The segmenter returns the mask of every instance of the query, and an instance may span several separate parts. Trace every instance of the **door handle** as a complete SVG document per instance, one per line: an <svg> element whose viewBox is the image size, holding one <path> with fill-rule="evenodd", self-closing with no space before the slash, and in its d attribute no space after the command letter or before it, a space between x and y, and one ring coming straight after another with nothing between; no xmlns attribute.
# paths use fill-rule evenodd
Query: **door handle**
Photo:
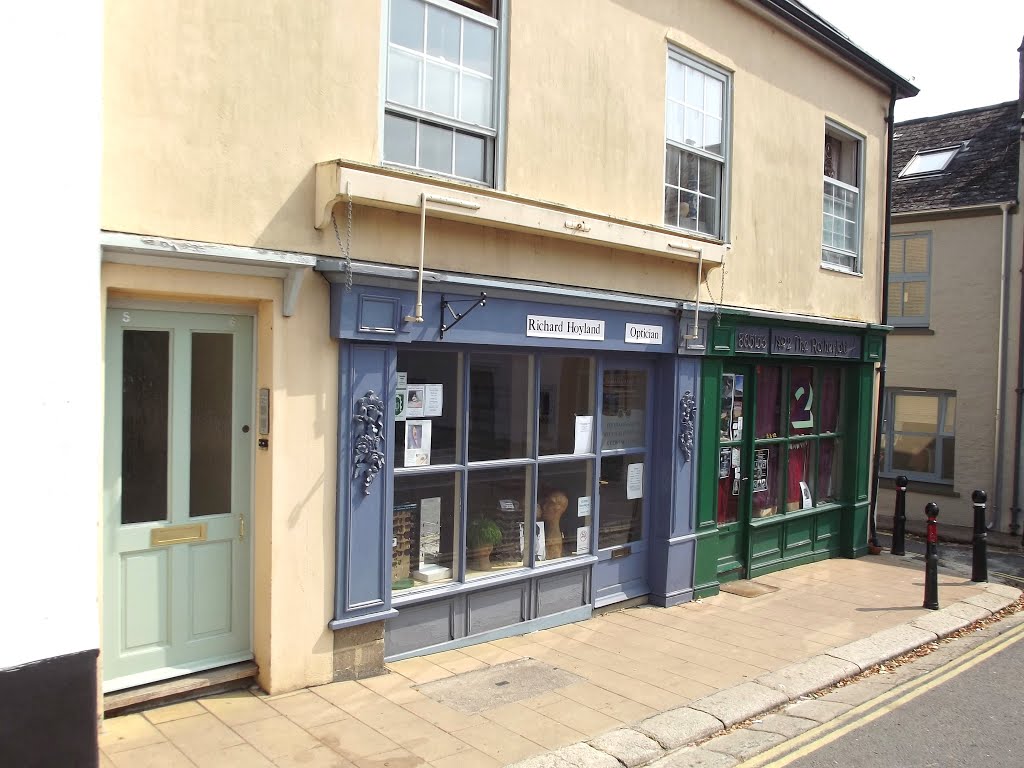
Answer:
<svg viewBox="0 0 1024 768"><path fill-rule="evenodd" d="M244 515L239 515L239 540L244 541L246 532L245 519Z"/></svg>

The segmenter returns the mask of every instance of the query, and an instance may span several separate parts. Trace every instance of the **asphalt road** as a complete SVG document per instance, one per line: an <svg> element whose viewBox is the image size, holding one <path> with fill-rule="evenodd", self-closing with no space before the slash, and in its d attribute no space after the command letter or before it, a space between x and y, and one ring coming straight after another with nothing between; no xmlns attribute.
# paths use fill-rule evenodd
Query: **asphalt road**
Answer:
<svg viewBox="0 0 1024 768"><path fill-rule="evenodd" d="M1002 583L1024 590L1024 553L988 548L988 561L989 581L993 583ZM939 565L970 578L972 573L972 564L973 550L971 546L945 542L939 542ZM905 551L908 557L919 559L924 570L925 541L909 535L905 539ZM891 535L879 531L879 542L885 549L889 549L891 542Z"/></svg>
<svg viewBox="0 0 1024 768"><path fill-rule="evenodd" d="M846 732L837 739L816 748L824 739L806 746L796 760L786 760L769 764L794 768L948 768L959 766L993 768L1021 768L1024 764L1024 737L1022 733L1021 714L1024 710L1024 688L1021 684L1021 673L1024 668L1024 632L1010 631L1006 636L1008 643L986 658L986 654L966 655L953 677L922 678L914 689L920 694L887 710L876 719Z"/></svg>

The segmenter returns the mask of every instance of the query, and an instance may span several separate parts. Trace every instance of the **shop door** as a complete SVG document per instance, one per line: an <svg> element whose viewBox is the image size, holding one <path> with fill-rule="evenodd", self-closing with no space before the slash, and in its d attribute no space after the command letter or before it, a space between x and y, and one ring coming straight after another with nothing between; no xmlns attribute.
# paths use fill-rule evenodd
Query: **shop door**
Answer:
<svg viewBox="0 0 1024 768"><path fill-rule="evenodd" d="M745 578L747 566L747 531L750 518L750 446L752 385L749 366L726 366L722 375L719 423L717 514L719 545L717 566L718 580L724 582Z"/></svg>
<svg viewBox="0 0 1024 768"><path fill-rule="evenodd" d="M251 658L250 603L250 515L252 450L253 318L226 314L197 314L112 308L107 315L104 476L104 630L102 644L105 693Z"/></svg>
<svg viewBox="0 0 1024 768"><path fill-rule="evenodd" d="M603 367L601 399L602 403L600 446L600 477L598 491L598 562L594 572L595 606L649 594L647 573L649 530L648 493L652 479L649 475L650 405L652 401L653 369L643 364L608 362Z"/></svg>

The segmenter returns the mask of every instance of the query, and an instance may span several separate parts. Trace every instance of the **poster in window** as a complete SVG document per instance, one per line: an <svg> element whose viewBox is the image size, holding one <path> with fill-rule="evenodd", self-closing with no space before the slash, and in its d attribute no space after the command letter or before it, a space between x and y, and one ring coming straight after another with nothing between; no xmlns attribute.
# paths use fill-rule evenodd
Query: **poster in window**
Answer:
<svg viewBox="0 0 1024 768"><path fill-rule="evenodd" d="M728 448L720 448L719 465L719 479L724 479L729 477L732 467L732 449Z"/></svg>
<svg viewBox="0 0 1024 768"><path fill-rule="evenodd" d="M432 423L428 420L407 420L405 436L405 467L430 465L431 431Z"/></svg>
<svg viewBox="0 0 1024 768"><path fill-rule="evenodd" d="M627 466L626 489L626 496L627 500L639 499L643 497L643 477L644 467L643 463L634 463Z"/></svg>
<svg viewBox="0 0 1024 768"><path fill-rule="evenodd" d="M443 384L426 384L424 387L424 396L423 417L438 417L442 416L443 406Z"/></svg>
<svg viewBox="0 0 1024 768"><path fill-rule="evenodd" d="M575 554L587 554L590 550L590 530L589 526L582 526L577 528L576 535L576 545Z"/></svg>
<svg viewBox="0 0 1024 768"><path fill-rule="evenodd" d="M757 493L766 492L768 489L768 466L770 449L755 449L755 454L752 492Z"/></svg>
<svg viewBox="0 0 1024 768"><path fill-rule="evenodd" d="M735 374L723 374L722 380L720 418L720 438L725 441L732 440L732 419L734 395Z"/></svg>
<svg viewBox="0 0 1024 768"><path fill-rule="evenodd" d="M574 454L579 454L590 453L593 449L593 415L586 416L575 416L575 423Z"/></svg>
<svg viewBox="0 0 1024 768"><path fill-rule="evenodd" d="M397 382L395 398L395 421L405 421L407 415L406 410L407 388L407 372L397 372Z"/></svg>
<svg viewBox="0 0 1024 768"><path fill-rule="evenodd" d="M426 398L424 385L409 385L406 390L407 394L406 399L406 414L407 418L423 418L425 414L425 400Z"/></svg>

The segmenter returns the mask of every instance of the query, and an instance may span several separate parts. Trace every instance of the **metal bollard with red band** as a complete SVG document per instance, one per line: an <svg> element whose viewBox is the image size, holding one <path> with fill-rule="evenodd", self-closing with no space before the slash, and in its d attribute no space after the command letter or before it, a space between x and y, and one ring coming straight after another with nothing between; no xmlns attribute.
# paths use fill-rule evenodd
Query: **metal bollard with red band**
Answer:
<svg viewBox="0 0 1024 768"><path fill-rule="evenodd" d="M906 506L906 498L908 483L908 477L901 475L896 478L896 494L891 547L890 554L895 555L905 555Z"/></svg>
<svg viewBox="0 0 1024 768"><path fill-rule="evenodd" d="M922 607L934 610L939 609L938 592L938 548L937 517L939 513L939 506L933 502L929 502L925 508L927 520L926 568L924 602Z"/></svg>

